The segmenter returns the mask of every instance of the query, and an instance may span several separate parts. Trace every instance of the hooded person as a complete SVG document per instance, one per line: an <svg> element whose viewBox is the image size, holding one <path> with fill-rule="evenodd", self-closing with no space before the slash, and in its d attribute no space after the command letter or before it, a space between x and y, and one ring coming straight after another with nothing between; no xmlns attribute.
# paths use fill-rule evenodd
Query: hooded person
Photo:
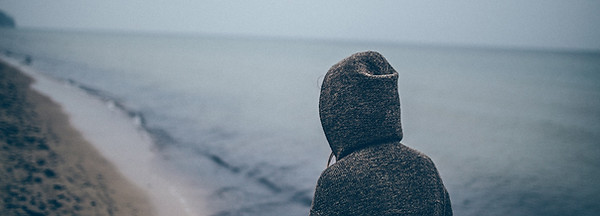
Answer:
<svg viewBox="0 0 600 216"><path fill-rule="evenodd" d="M332 66L325 76L322 84L319 107L322 126L336 162L323 171L318 181L309 215L452 215L449 196L434 164L429 157L400 143L403 136L400 115L400 103L398 89L398 74L380 53L369 51L354 54Z"/></svg>

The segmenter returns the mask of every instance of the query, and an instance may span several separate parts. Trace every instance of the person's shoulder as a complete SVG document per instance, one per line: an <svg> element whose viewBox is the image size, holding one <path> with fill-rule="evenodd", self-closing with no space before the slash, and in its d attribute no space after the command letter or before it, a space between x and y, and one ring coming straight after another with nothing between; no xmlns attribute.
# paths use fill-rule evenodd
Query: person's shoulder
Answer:
<svg viewBox="0 0 600 216"><path fill-rule="evenodd" d="M348 157L345 158L339 161L337 161L330 166L325 169L321 174L321 178L329 178L327 179L336 178L342 178L347 175L347 174L352 172L351 169L356 166L354 165L356 164L349 163Z"/></svg>
<svg viewBox="0 0 600 216"><path fill-rule="evenodd" d="M351 154L337 161L323 171L320 176L319 181L325 184L329 184L328 181L332 184L338 184L341 182L345 182L354 181L363 177L364 177L364 172L370 170L367 168L371 167L373 162L368 159L364 157L358 156L355 154Z"/></svg>
<svg viewBox="0 0 600 216"><path fill-rule="evenodd" d="M420 151L405 145L403 143L397 142L397 143L384 144L378 152L382 155L378 156L382 159L378 161L381 165L395 170L400 171L407 173L418 173L425 172L423 173L437 172L436 166L431 158L422 152Z"/></svg>
<svg viewBox="0 0 600 216"><path fill-rule="evenodd" d="M433 163L433 162L429 156L420 151L405 145L403 143L399 143L398 147L399 146L401 148L399 152L402 154L415 159L418 160L429 163Z"/></svg>

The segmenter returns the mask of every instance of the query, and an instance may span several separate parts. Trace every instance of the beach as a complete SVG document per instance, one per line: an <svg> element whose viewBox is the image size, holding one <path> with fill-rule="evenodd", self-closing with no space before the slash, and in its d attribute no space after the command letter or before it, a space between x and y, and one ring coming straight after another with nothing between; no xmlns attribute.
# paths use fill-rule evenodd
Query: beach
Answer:
<svg viewBox="0 0 600 216"><path fill-rule="evenodd" d="M47 97L30 88L33 79L3 62L0 62L0 180L0 214L5 215L154 215L154 211L145 191L130 182L119 173L118 169L100 154L71 124L59 105Z"/></svg>

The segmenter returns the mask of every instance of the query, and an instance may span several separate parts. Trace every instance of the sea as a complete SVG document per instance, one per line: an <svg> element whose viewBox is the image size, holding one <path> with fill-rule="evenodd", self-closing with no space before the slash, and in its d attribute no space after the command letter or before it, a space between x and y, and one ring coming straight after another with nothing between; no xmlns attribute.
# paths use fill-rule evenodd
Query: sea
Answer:
<svg viewBox="0 0 600 216"><path fill-rule="evenodd" d="M205 215L307 215L319 175L325 169L330 150L320 124L318 102L323 76L332 65L355 52L370 50L379 51L398 72L405 145L417 149L432 158L450 195L454 215L599 215L600 208L600 51L543 50L450 46L278 38L245 37L189 34L66 31L33 29L1 29L0 34L0 55L51 79L82 92L88 98L101 102L98 109L117 109L126 114L122 118L150 136L150 143L138 151L151 151L163 172L176 177L181 181L167 182L185 193L181 200L191 207L203 206ZM111 125L110 120L94 120L93 125ZM125 130L110 135L117 138L131 133Z"/></svg>

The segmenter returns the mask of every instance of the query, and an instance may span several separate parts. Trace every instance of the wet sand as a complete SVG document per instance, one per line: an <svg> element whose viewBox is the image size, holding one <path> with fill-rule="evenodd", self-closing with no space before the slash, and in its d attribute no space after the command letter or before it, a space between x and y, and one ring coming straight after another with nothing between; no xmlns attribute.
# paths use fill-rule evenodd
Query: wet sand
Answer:
<svg viewBox="0 0 600 216"><path fill-rule="evenodd" d="M31 78L0 61L0 215L151 215L155 214L145 192L126 180L117 170L115 166L110 163L70 125L68 118L62 111L60 106L30 88Z"/></svg>

